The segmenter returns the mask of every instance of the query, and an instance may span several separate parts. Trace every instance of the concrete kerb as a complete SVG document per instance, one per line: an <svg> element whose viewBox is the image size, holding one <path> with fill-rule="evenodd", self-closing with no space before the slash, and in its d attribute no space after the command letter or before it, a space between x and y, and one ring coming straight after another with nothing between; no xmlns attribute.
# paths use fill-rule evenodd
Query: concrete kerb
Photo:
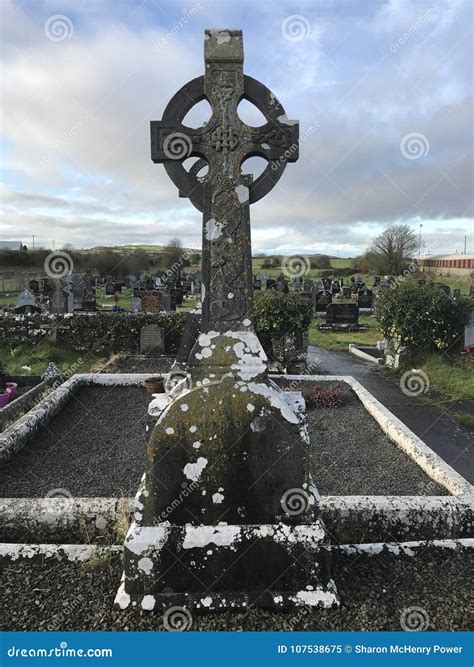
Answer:
<svg viewBox="0 0 474 667"><path fill-rule="evenodd" d="M141 385L151 374L108 374L76 374L55 389L30 410L16 421L0 435L0 462L8 460L26 444L42 426L55 416L80 386L89 385L112 386L130 386Z"/></svg>
<svg viewBox="0 0 474 667"><path fill-rule="evenodd" d="M378 365L384 365L385 363L384 358L375 357L366 352L355 344L349 344L348 348L350 353L360 358L365 361Z"/></svg>

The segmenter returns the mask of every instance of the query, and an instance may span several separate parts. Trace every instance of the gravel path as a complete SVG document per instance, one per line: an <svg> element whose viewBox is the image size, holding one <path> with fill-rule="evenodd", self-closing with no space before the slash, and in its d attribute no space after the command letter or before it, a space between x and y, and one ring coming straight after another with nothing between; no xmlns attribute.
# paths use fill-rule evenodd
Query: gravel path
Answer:
<svg viewBox="0 0 474 667"><path fill-rule="evenodd" d="M145 421L150 397L143 388L129 387L93 387L81 387L76 394L50 423L40 431L30 443L0 469L0 496L5 497L40 497L61 490L73 496L127 496L135 494L145 466Z"/></svg>
<svg viewBox="0 0 474 667"><path fill-rule="evenodd" d="M382 556L334 557L334 575L342 605L337 609L309 611L305 609L287 614L256 610L245 613L218 613L199 616L194 614L192 630L274 630L329 630L356 631L401 630L402 611L414 607L421 608L429 630L448 631L472 629L472 601L467 583L474 564L473 557L466 552L436 552L430 548L416 558ZM119 557L96 566L51 562L17 562L4 568L0 575L0 630L163 630L162 615L137 610L119 611L113 609L113 601L123 571Z"/></svg>
<svg viewBox="0 0 474 667"><path fill-rule="evenodd" d="M64 489L73 496L111 496L134 495L145 466L145 419L150 397L143 389L130 387L83 387L66 407L17 455L0 469L0 497L40 497L59 489ZM319 492L323 495L448 495L446 489L435 483L384 434L374 419L370 417L352 390L342 385L345 402L341 408L329 409L316 408L308 410L308 419L313 450L313 473Z"/></svg>

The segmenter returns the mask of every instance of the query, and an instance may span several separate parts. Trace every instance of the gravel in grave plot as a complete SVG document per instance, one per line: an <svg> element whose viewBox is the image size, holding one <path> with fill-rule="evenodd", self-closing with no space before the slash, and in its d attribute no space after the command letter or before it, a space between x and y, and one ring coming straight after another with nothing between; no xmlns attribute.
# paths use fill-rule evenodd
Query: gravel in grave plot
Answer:
<svg viewBox="0 0 474 667"><path fill-rule="evenodd" d="M135 494L145 468L145 423L148 405L151 399L142 387L107 387L92 386L80 388L57 415L35 435L29 443L9 461L0 467L0 497L42 497L46 495L65 495L64 491L74 497L87 496L131 496Z"/></svg>
<svg viewBox="0 0 474 667"><path fill-rule="evenodd" d="M343 393L344 405L338 408L307 408L308 423L313 455L312 471L319 494L325 495L450 495L446 489L434 481L385 434L375 420L366 410L353 390L343 383L324 382L320 383L302 382L298 384L298 392L314 386L331 387L339 387ZM285 382L278 381L283 387Z"/></svg>
<svg viewBox="0 0 474 667"><path fill-rule="evenodd" d="M244 613L227 612L193 616L191 630L252 631L307 630L374 631L400 631L402 620L414 606L420 611L412 612L414 620L418 616L423 625L420 629L443 631L472 630L473 605L467 582L474 566L472 553L427 550L415 558L381 555L352 557L341 555L333 557L333 574L341 601L340 608L324 610L304 608L286 613L271 612L257 609ZM0 630L19 630L108 631L114 630L147 631L164 630L162 614L134 609L123 611L113 609L113 603L122 573L122 564L119 556L110 561L93 564L59 563L55 561L18 561L4 567L0 575L1 600L0 607Z"/></svg>

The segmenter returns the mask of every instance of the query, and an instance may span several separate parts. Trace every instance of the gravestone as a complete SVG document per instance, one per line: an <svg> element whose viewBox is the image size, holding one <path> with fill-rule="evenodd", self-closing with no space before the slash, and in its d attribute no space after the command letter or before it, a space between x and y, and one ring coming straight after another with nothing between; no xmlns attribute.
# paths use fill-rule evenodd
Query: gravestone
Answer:
<svg viewBox="0 0 474 667"><path fill-rule="evenodd" d="M437 287L443 291L447 296L450 296L451 289L450 289L449 285L442 283L436 283Z"/></svg>
<svg viewBox="0 0 474 667"><path fill-rule="evenodd" d="M454 290L453 288L453 299L455 300L459 300L461 297L461 291L459 288L455 288Z"/></svg>
<svg viewBox="0 0 474 667"><path fill-rule="evenodd" d="M298 281L296 281L294 285L294 291L298 293L302 293L303 291L303 286L302 282Z"/></svg>
<svg viewBox="0 0 474 667"><path fill-rule="evenodd" d="M342 297L346 299L351 297L351 287L349 286L343 286L342 289Z"/></svg>
<svg viewBox="0 0 474 667"><path fill-rule="evenodd" d="M162 309L168 312L176 312L177 304L175 295L170 293L161 293L161 297Z"/></svg>
<svg viewBox="0 0 474 667"><path fill-rule="evenodd" d="M164 329L158 325L153 324L147 325L141 328L140 333L140 355L154 356L163 355L165 350L165 344Z"/></svg>
<svg viewBox="0 0 474 667"><path fill-rule="evenodd" d="M354 326L358 325L358 313L359 309L357 304L339 304L332 303L328 305L326 312L326 324L330 325L345 326Z"/></svg>
<svg viewBox="0 0 474 667"><path fill-rule="evenodd" d="M370 309L373 307L373 294L371 290L368 289L358 290L357 297L357 304L359 308Z"/></svg>
<svg viewBox="0 0 474 667"><path fill-rule="evenodd" d="M96 301L95 280L94 276L88 271L83 278L84 292L83 294L82 309L86 311L96 311Z"/></svg>
<svg viewBox="0 0 474 667"><path fill-rule="evenodd" d="M72 291L74 300L78 302L82 302L84 295L84 285L81 276L75 273L72 277Z"/></svg>
<svg viewBox="0 0 474 667"><path fill-rule="evenodd" d="M207 610L244 609L254 606L287 607L337 604L336 590L328 569L327 554L321 547L325 534L319 508L319 496L309 471L310 453L302 395L279 390L268 377L267 358L252 326L252 267L250 237L250 206L271 191L289 162L298 158L298 124L287 120L283 107L265 86L243 74L242 32L237 30L205 30L205 74L182 87L166 106L162 121L151 123L152 160L162 163L180 192L203 213L203 241L202 258L203 288L201 332L189 355L186 380L174 386L164 402L161 396L149 404L150 425L144 481L137 498L135 515L124 545L124 579L115 603L123 609L130 604L149 610L168 608L175 605ZM209 123L195 130L181 124L191 107L206 97L213 111ZM267 119L264 127L247 127L239 118L236 108L243 97L257 106ZM189 147L189 153L205 158L209 165L207 178L200 180L182 166L188 152L178 151L177 137ZM241 161L258 153L270 163L258 179L252 180L241 174ZM303 501L296 513L288 502L292 492Z"/></svg>
<svg viewBox="0 0 474 667"><path fill-rule="evenodd" d="M54 291L50 297L49 304L49 310L50 314L63 314L68 312L68 306L69 290L65 290L63 281L60 279L56 279L53 281Z"/></svg>
<svg viewBox="0 0 474 667"><path fill-rule="evenodd" d="M162 293L157 291L142 291L141 294L141 308L142 312L153 314L157 314L161 312L162 308Z"/></svg>
<svg viewBox="0 0 474 667"><path fill-rule="evenodd" d="M19 293L17 303L15 307L15 313L25 314L30 313L37 313L41 312L41 307L37 301L35 295L30 291L25 289Z"/></svg>
<svg viewBox="0 0 474 667"><path fill-rule="evenodd" d="M29 281L29 291L31 291L36 297L39 296L40 292L40 284L38 280L34 279Z"/></svg>
<svg viewBox="0 0 474 667"><path fill-rule="evenodd" d="M109 296L111 296L115 295L115 282L111 279L107 280L107 281L105 285L105 294Z"/></svg>
<svg viewBox="0 0 474 667"><path fill-rule="evenodd" d="M328 292L318 292L314 297L313 305L315 313L325 313L328 305L332 303L332 295Z"/></svg>
<svg viewBox="0 0 474 667"><path fill-rule="evenodd" d="M474 311L471 311L467 322L464 329L464 350L470 348L471 352L474 348Z"/></svg>

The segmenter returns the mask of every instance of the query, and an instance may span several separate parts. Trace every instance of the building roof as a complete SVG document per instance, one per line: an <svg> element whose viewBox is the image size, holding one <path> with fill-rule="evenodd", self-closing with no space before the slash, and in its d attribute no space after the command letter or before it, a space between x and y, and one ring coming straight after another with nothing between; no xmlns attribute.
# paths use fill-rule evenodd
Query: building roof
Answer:
<svg viewBox="0 0 474 667"><path fill-rule="evenodd" d="M446 260L455 260L470 259L474 259L474 254L463 254L457 253L459 254L443 255L431 255L423 256L417 259L425 260L427 259Z"/></svg>
<svg viewBox="0 0 474 667"><path fill-rule="evenodd" d="M23 243L20 241L1 241L0 239L0 249L17 250L23 250Z"/></svg>

